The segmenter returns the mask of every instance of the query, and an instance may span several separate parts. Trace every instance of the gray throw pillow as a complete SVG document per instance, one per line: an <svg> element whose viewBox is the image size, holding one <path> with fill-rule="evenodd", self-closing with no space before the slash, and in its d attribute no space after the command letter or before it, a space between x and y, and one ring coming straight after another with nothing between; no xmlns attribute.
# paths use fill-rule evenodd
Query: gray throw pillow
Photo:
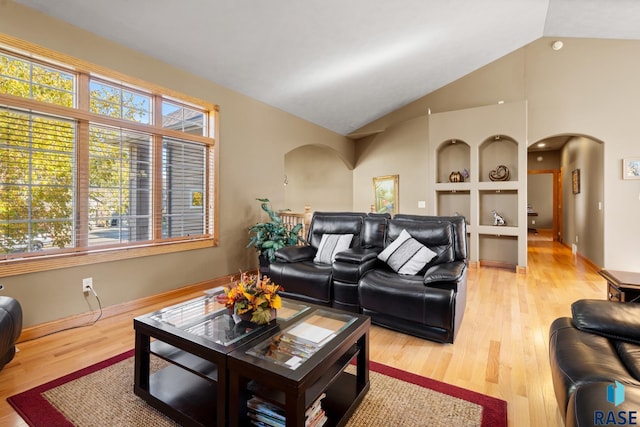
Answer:
<svg viewBox="0 0 640 427"><path fill-rule="evenodd" d="M323 234L314 260L315 263L327 264L331 264L335 259L336 254L349 248L354 234Z"/></svg>
<svg viewBox="0 0 640 427"><path fill-rule="evenodd" d="M385 262L396 272L400 274L414 275L421 271L437 254L413 238L406 230L403 230L398 237L378 255L379 259Z"/></svg>

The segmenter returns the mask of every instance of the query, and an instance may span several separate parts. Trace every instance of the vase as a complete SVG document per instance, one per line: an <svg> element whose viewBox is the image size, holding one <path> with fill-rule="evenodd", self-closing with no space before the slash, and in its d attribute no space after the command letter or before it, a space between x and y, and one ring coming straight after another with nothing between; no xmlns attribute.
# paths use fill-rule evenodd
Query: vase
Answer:
<svg viewBox="0 0 640 427"><path fill-rule="evenodd" d="M251 320L253 312L248 312L240 314L235 314L243 321L245 321L255 323L251 321ZM277 310L275 309L271 309L270 312L270 321L272 321L277 318Z"/></svg>

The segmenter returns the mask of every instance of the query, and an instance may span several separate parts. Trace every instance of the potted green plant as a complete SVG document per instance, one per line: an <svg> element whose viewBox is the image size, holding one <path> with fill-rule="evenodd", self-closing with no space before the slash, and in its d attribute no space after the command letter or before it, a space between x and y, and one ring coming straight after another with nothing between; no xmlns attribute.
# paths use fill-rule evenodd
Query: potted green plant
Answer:
<svg viewBox="0 0 640 427"><path fill-rule="evenodd" d="M260 268L261 274L268 274L269 270L269 264L275 260L275 252L279 249L288 246L293 246L306 241L298 235L304 224L297 224L289 230L277 213L273 210L269 199L265 198L259 198L255 200L261 201L261 208L268 214L270 221L256 224L249 229L250 239L246 248L255 247L259 254Z"/></svg>

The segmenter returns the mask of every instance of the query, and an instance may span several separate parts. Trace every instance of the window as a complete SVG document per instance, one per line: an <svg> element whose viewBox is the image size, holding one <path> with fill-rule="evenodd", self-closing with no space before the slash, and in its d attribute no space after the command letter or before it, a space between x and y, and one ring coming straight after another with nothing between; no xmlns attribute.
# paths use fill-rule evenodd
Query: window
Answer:
<svg viewBox="0 0 640 427"><path fill-rule="evenodd" d="M71 73L35 62L0 53L0 92L16 96L69 107L74 105L75 76Z"/></svg>
<svg viewBox="0 0 640 427"><path fill-rule="evenodd" d="M148 134L91 125L89 136L89 225L88 242L89 246L96 246L132 242L144 242L152 239L152 189L151 185L152 171L152 136Z"/></svg>
<svg viewBox="0 0 640 427"><path fill-rule="evenodd" d="M175 250L194 249L193 241L209 242L198 247L214 245L214 129L217 107L176 96L165 96L161 88L126 84L121 76L108 76L74 71L73 63L64 68L59 61L23 57L18 53L0 49L0 264L8 265L15 260L35 262L55 256L100 254L101 259L120 259L103 255L127 249L126 256L168 252L167 245ZM80 69L92 69L86 63ZM151 249L161 247L163 252Z"/></svg>
<svg viewBox="0 0 640 427"><path fill-rule="evenodd" d="M76 142L74 122L67 120L8 109L0 107L0 252L4 254L40 251L46 246L64 248L70 245L72 238L74 175L76 170L74 157Z"/></svg>
<svg viewBox="0 0 640 427"><path fill-rule="evenodd" d="M98 114L132 121L147 124L151 122L151 96L123 88L116 85L101 82L92 78L90 82L90 111Z"/></svg>

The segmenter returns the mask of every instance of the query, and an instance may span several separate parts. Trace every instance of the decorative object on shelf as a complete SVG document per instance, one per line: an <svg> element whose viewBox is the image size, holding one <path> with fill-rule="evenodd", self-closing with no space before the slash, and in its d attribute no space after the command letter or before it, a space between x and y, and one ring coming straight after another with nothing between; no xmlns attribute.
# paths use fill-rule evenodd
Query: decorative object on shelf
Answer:
<svg viewBox="0 0 640 427"><path fill-rule="evenodd" d="M281 289L280 285L275 284L266 276L251 275L246 273L242 273L239 281L233 283L228 287L224 287L224 293L217 296L216 300L224 305L244 320L248 320L257 324L265 324L276 318L276 310L282 307L282 300L278 293Z"/></svg>
<svg viewBox="0 0 640 427"><path fill-rule="evenodd" d="M577 194L580 193L580 169L576 169L572 171L572 190L573 194Z"/></svg>
<svg viewBox="0 0 640 427"><path fill-rule="evenodd" d="M255 247L259 254L264 259L260 262L271 262L275 260L275 252L279 249L286 246L293 246L305 241L298 234L305 224L297 224L289 230L287 226L282 220L277 212L273 211L269 199L265 198L255 199L261 202L262 209L269 215L270 221L256 224L249 229L250 236L250 240L246 247ZM265 274L268 273L268 263L265 269L262 265L261 272Z"/></svg>
<svg viewBox="0 0 640 427"><path fill-rule="evenodd" d="M510 178L510 173L508 168L504 165L499 165L495 170L491 170L489 174L489 177L491 181L508 181Z"/></svg>
<svg viewBox="0 0 640 427"><path fill-rule="evenodd" d="M623 179L640 179L640 158L628 158L623 160Z"/></svg>
<svg viewBox="0 0 640 427"><path fill-rule="evenodd" d="M399 201L398 199L399 175L387 175L389 176L373 177L374 197L375 213L388 213L394 215L398 213L398 207Z"/></svg>
<svg viewBox="0 0 640 427"><path fill-rule="evenodd" d="M452 182L463 182L464 180L464 178L461 172L457 171L453 171L449 176L449 181Z"/></svg>
<svg viewBox="0 0 640 427"><path fill-rule="evenodd" d="M496 210L492 210L491 212L493 216L494 220L494 226L502 226L506 225L506 223L503 217L499 214L498 214Z"/></svg>
<svg viewBox="0 0 640 427"><path fill-rule="evenodd" d="M470 175L468 170L466 168L461 172L463 179L463 181L469 179Z"/></svg>

